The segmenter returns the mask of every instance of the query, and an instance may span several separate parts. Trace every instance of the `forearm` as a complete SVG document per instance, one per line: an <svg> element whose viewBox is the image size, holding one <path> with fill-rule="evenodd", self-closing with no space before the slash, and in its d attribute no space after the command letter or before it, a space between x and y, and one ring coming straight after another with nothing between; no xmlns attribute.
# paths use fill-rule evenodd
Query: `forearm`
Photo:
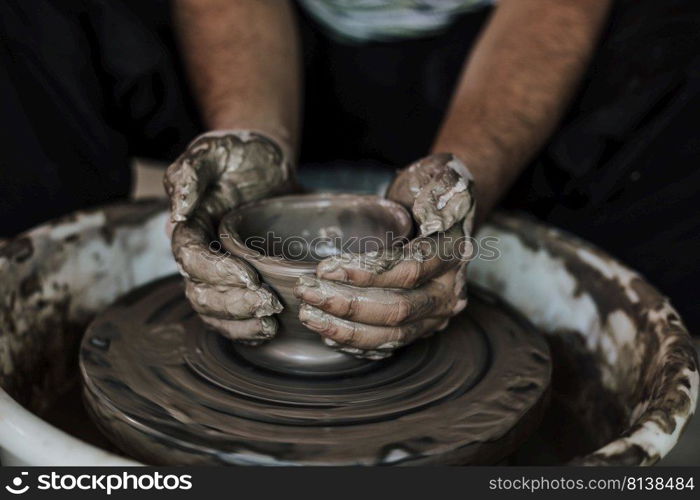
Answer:
<svg viewBox="0 0 700 500"><path fill-rule="evenodd" d="M299 131L300 83L299 43L294 14L287 0L178 0L175 4L175 18L179 37L191 82L206 125L210 130L233 129L248 129L262 132L279 141L293 157L296 152Z"/></svg>
<svg viewBox="0 0 700 500"><path fill-rule="evenodd" d="M466 65L444 122L434 146L434 152L453 152L466 163L474 177L477 201L477 219L483 219L511 185L525 165L542 146L561 118L589 61L608 11L610 0L500 0L499 4Z"/></svg>

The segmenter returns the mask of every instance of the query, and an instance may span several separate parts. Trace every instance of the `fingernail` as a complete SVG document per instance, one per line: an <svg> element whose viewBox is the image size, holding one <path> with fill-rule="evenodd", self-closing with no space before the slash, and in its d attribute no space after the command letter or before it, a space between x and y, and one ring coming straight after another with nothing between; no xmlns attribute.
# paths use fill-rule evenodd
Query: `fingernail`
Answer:
<svg viewBox="0 0 700 500"><path fill-rule="evenodd" d="M324 294L321 289L315 286L311 287L303 286L296 286L294 292L296 297L305 302L312 305L316 306L320 306L325 302L326 298Z"/></svg>
<svg viewBox="0 0 700 500"><path fill-rule="evenodd" d="M347 281L348 276L340 261L332 259L327 259L327 260L320 262L317 267L317 277L335 281Z"/></svg>
<svg viewBox="0 0 700 500"><path fill-rule="evenodd" d="M303 325L315 330L322 330L326 328L328 322L328 318L322 311L307 305L301 305L299 313L299 318Z"/></svg>
<svg viewBox="0 0 700 500"><path fill-rule="evenodd" d="M303 301L312 305L319 306L325 302L326 298L320 290L312 288L301 287L301 297Z"/></svg>
<svg viewBox="0 0 700 500"><path fill-rule="evenodd" d="M311 276L302 275L298 280L298 285L293 289L294 296L307 303L314 305L320 305L325 301L325 297L319 287L319 280Z"/></svg>

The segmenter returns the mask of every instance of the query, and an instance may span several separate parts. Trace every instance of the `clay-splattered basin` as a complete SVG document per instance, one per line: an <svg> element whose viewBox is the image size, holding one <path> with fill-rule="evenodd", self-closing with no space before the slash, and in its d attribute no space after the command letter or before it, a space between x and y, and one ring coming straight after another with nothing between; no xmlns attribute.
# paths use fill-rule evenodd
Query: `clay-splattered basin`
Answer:
<svg viewBox="0 0 700 500"><path fill-rule="evenodd" d="M582 241L523 218L498 215L479 234L498 237L499 259L490 261L477 260L470 266L473 281L506 299L548 335L554 363L552 412L541 435L550 442L564 444L553 460L593 464L653 464L675 445L695 408L698 391L697 358L681 320L665 298L634 272ZM99 436L87 435L83 425L67 434L41 417L48 409L65 404L64 390L77 380L76 356L80 337L92 316L133 287L177 271L163 229L166 218L164 203L122 204L87 212L41 226L0 246L0 386L0 459L7 464L62 465L121 465L133 462L101 448ZM53 412L50 420L62 426L60 413Z"/></svg>

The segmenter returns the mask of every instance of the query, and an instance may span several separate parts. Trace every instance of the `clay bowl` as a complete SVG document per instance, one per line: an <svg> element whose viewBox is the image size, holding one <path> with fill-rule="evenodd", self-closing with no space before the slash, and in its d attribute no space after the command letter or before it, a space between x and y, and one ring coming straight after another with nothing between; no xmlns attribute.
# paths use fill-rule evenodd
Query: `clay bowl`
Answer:
<svg viewBox="0 0 700 500"><path fill-rule="evenodd" d="M274 370L307 375L326 375L353 372L366 367L367 362L331 349L321 342L319 335L303 326L298 317L300 302L292 293L301 275L314 275L318 261L344 250L355 253L386 248L406 240L412 233L412 218L403 207L389 200L371 195L315 193L279 197L254 202L235 209L224 217L218 229L223 247L233 255L242 258L259 272L263 282L275 291L285 308L277 317L280 327L276 336L271 342L256 347L238 346L237 350L250 361Z"/></svg>

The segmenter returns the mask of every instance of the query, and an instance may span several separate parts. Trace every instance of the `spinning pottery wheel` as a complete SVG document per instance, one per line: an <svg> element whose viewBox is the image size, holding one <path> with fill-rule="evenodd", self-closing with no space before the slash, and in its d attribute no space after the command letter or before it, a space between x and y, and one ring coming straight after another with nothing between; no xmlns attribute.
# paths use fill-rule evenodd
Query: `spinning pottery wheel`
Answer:
<svg viewBox="0 0 700 500"><path fill-rule="evenodd" d="M500 260L478 259L470 264L471 302L464 315L477 311L476 284L513 307L542 333L550 346L553 369L550 406L532 441L555 446L556 455L545 461L530 448L519 447L515 463L526 465L546 464L651 465L661 458L675 460L673 447L679 442L695 409L698 391L697 358L690 339L675 310L646 280L602 251L572 236L524 217L497 213L482 229L477 238L499 238ZM40 226L0 247L3 328L0 332L0 351L4 352L0 372L0 458L4 465L138 465L137 461L118 454L99 436L93 435L91 422L76 417L72 396L64 391L77 377L72 362L90 322L122 296L177 271L163 227L168 216L165 204L157 201L120 203L83 212ZM100 423L124 450L147 447L140 456L150 463L186 463L193 458L186 443L170 438L166 427L153 430L134 420L124 424L115 418ZM231 454L217 454L218 463L284 463L247 438L237 443L231 438ZM287 427L263 441L289 451L298 440ZM157 419L187 421L187 414L163 410ZM404 445L428 444L417 436L430 437L431 431L425 429ZM357 176L356 171L340 180L344 191ZM334 429L327 426L314 432L317 442ZM512 430L493 445L521 437ZM405 426L418 412L393 419ZM247 420L239 417L240 429L246 429ZM103 346L98 352L104 358L109 347ZM458 443L441 449L458 449ZM442 428L452 425L444 418ZM310 456L304 463L317 463Z"/></svg>
<svg viewBox="0 0 700 500"><path fill-rule="evenodd" d="M411 219L401 206L374 196L313 194L282 197L249 204L223 219L220 231L225 248L255 267L285 305L276 337L259 347L235 343L208 328L190 306L180 276L168 277L136 289L99 315L87 330L80 353L85 398L101 430L130 455L152 464L212 463L333 465L419 463L495 463L508 456L539 423L550 378L550 357L544 338L523 318L483 292L473 294L467 311L452 320L448 329L381 360L358 359L325 346L317 334L305 328L297 318L299 303L291 291L299 276L314 272L317 261L337 251L317 235L335 232L353 241L352 236L410 237ZM271 231L283 241L302 234L295 240L306 257L291 261L270 247L271 236L256 241L263 244L254 249L249 239Z"/></svg>
<svg viewBox="0 0 700 500"><path fill-rule="evenodd" d="M454 318L447 330L404 349L386 360L370 362L364 371L351 375L295 376L254 365L238 353L232 343L206 327L186 301L180 276L159 280L125 296L99 316L88 329L80 350L86 400L103 432L130 455L152 464L300 464L331 465L416 463L494 463L509 455L538 424L549 382L550 360L545 340L517 314L481 293L472 294L468 312Z"/></svg>

